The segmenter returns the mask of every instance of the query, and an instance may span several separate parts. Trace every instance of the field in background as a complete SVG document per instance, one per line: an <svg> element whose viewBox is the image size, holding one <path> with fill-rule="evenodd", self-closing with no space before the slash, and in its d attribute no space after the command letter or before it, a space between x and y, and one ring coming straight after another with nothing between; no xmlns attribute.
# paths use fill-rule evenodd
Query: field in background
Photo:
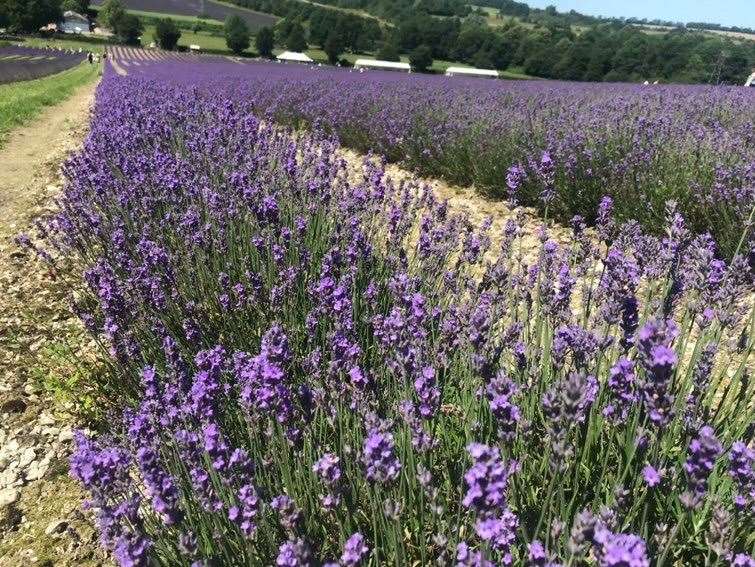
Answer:
<svg viewBox="0 0 755 567"><path fill-rule="evenodd" d="M83 54L65 51L30 48L26 46L8 45L10 46L0 46L0 84L36 79L64 71L80 63L84 58Z"/></svg>
<svg viewBox="0 0 755 567"><path fill-rule="evenodd" d="M191 17L203 15L215 20L223 21L230 15L237 15L244 19L253 33L263 27L274 25L278 18L272 15L258 12L229 4L208 0L125 0L124 5L130 10L136 10L146 13L166 14ZM96 0L92 3L94 8L103 4L103 0Z"/></svg>

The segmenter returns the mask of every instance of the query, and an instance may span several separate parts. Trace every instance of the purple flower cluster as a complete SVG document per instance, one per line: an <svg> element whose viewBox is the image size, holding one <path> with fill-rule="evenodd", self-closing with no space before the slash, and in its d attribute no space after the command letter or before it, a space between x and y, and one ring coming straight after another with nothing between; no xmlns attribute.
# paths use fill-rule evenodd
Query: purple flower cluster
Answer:
<svg viewBox="0 0 755 567"><path fill-rule="evenodd" d="M375 429L369 432L365 438L362 451L362 462L365 468L366 478L372 481L385 484L395 481L398 477L401 471L402 466L396 454L394 438L392 434Z"/></svg>
<svg viewBox="0 0 755 567"><path fill-rule="evenodd" d="M517 463L503 463L498 448L472 442L467 449L473 460L473 465L463 474L467 489L462 502L465 507L473 511L477 517L475 529L479 537L501 553L503 564L512 564L510 548L514 542L519 521L517 517L507 506L507 495L510 477L517 469Z"/></svg>

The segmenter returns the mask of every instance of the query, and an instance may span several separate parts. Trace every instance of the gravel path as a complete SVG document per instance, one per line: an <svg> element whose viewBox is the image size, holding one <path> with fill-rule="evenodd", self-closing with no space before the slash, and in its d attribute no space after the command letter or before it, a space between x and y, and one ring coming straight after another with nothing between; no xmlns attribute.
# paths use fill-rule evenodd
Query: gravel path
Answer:
<svg viewBox="0 0 755 567"><path fill-rule="evenodd" d="M68 474L67 460L70 452L76 401L47 393L55 383L73 380L82 375L80 365L71 363L86 350L86 340L79 323L70 313L63 284L30 251L19 248L14 240L19 233L34 233L32 221L51 213L53 198L60 189L59 167L68 153L80 144L86 132L95 85L87 85L62 104L47 109L30 124L11 133L0 153L0 286L3 292L0 296L0 566L43 565L105 565L97 546L96 535L87 516L80 510L84 495Z"/></svg>

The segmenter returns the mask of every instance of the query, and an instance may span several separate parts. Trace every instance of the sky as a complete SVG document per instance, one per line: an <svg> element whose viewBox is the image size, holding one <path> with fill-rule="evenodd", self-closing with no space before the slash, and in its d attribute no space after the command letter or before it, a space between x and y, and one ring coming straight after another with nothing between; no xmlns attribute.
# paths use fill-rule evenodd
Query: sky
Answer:
<svg viewBox="0 0 755 567"><path fill-rule="evenodd" d="M723 24L723 25L755 28L755 0L523 0L532 7L542 8L553 4L561 13L573 9L584 14L614 17L632 17L687 22L691 21Z"/></svg>

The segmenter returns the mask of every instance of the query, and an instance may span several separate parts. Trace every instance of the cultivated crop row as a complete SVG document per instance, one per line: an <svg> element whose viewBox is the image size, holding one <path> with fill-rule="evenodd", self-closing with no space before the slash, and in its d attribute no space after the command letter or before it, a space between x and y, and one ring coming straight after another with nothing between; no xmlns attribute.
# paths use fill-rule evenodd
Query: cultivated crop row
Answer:
<svg viewBox="0 0 755 567"><path fill-rule="evenodd" d="M104 546L124 565L413 565L753 565L755 490L752 361L755 315L752 309L753 272L743 243L729 263L719 260L711 237L694 233L673 203L667 205L659 237L615 220L616 199L603 198L596 207L597 239L589 237L582 217L572 219L572 240L559 245L543 225L534 257L523 254L521 222L510 218L503 234L491 234L489 222L477 226L417 182L391 183L378 159L366 160L361 178L353 180L333 141L317 133L293 135L250 114L246 96L292 98L292 92L199 80L193 90L158 77L119 77L109 72L98 92L92 128L84 148L68 162L61 211L49 224L42 256L63 270L82 270L84 283L74 289L73 306L93 335L109 350L109 370L97 386L110 402L111 428L97 436L78 435L71 470L89 492ZM320 105L305 93L313 86L301 78L301 112Z"/></svg>
<svg viewBox="0 0 755 567"><path fill-rule="evenodd" d="M711 233L724 256L731 257L755 204L755 92L740 87L658 86L548 82L511 82L422 76L268 64L236 64L225 61L187 67L153 65L141 71L148 75L195 85L210 83L238 103L248 105L260 114L294 125L316 125L336 132L342 143L363 151L374 150L427 175L443 178L547 211L547 216L567 223L575 213L594 223L602 196L611 195L619 220L636 219L647 231L660 234L667 200L674 200L694 231Z"/></svg>
<svg viewBox="0 0 755 567"><path fill-rule="evenodd" d="M80 53L63 51L55 49L42 49L14 46L0 47L0 84L39 78L66 70L84 61L86 54Z"/></svg>

